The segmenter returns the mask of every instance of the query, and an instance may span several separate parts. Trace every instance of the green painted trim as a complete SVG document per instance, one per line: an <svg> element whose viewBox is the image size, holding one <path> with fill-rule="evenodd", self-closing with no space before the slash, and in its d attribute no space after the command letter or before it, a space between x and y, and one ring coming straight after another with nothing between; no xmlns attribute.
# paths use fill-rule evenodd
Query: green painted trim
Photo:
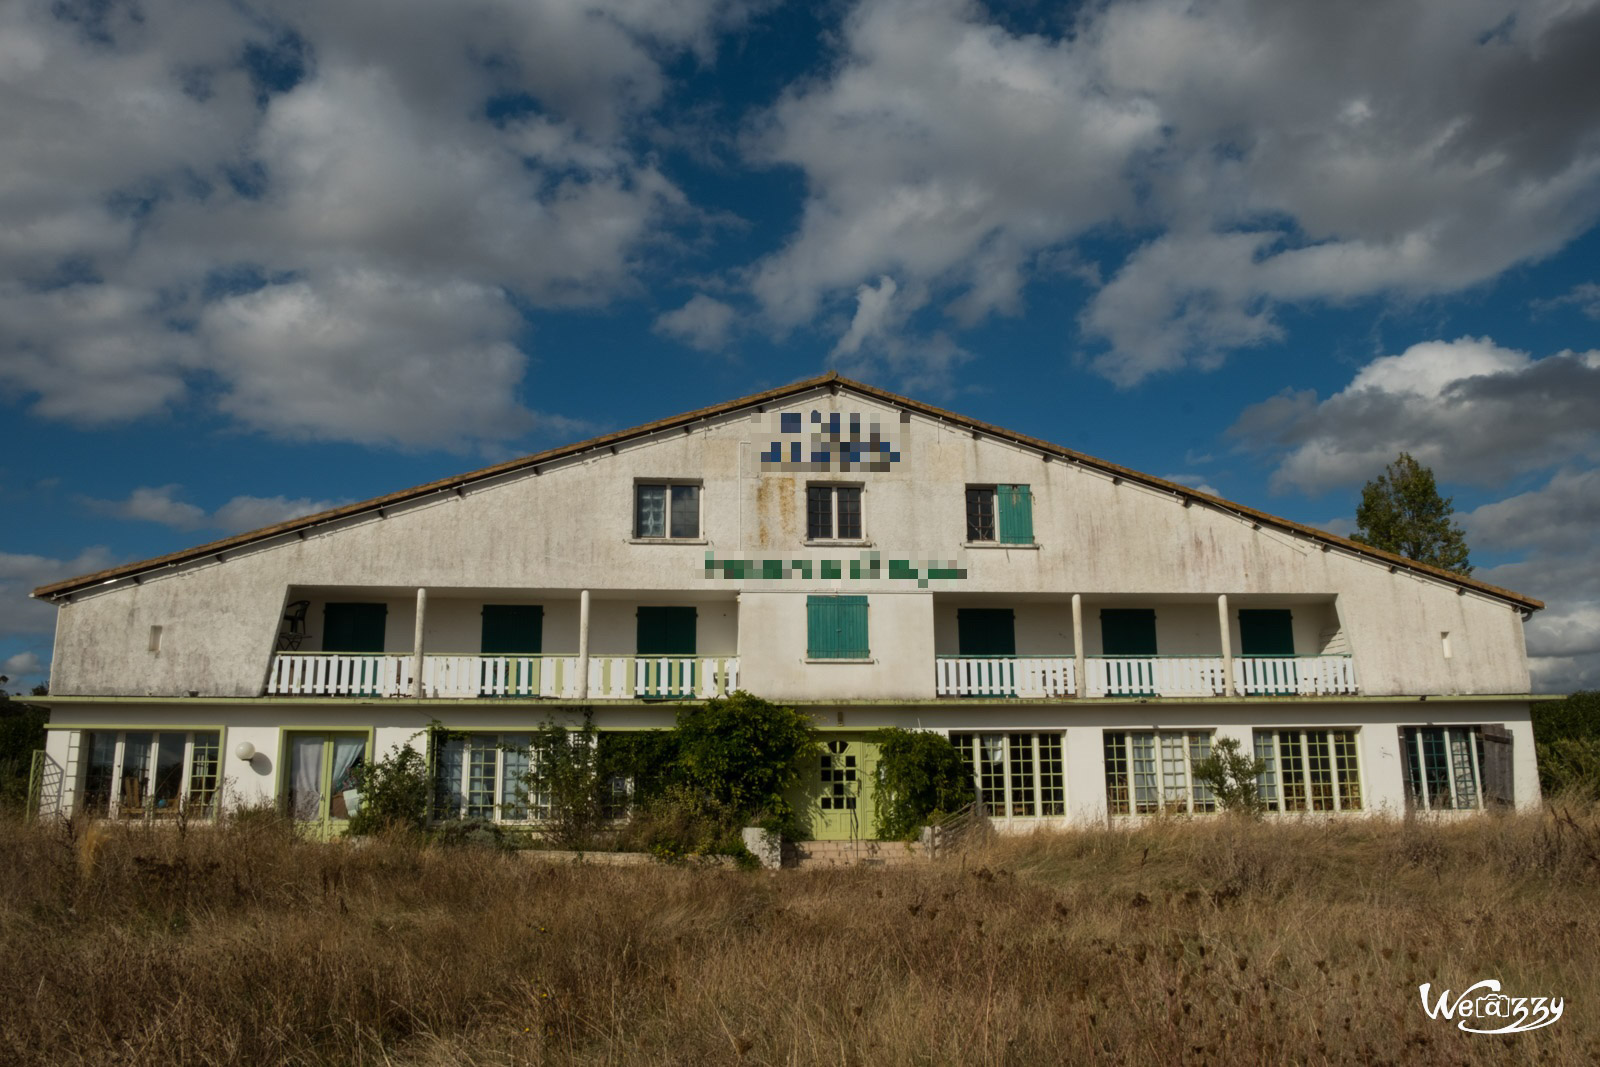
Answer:
<svg viewBox="0 0 1600 1067"><path fill-rule="evenodd" d="M132 723L125 720L111 723L75 723L45 724L45 730L130 730L168 732L213 730L226 731L227 726L219 723L185 724L152 724L144 722Z"/></svg>

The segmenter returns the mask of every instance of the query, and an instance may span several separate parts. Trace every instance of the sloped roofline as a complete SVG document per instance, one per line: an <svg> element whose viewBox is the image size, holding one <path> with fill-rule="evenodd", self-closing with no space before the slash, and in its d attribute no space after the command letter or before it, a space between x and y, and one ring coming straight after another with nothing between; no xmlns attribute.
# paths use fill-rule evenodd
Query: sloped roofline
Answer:
<svg viewBox="0 0 1600 1067"><path fill-rule="evenodd" d="M895 407L1010 442L1231 513L1256 523L1288 531L1325 545L1334 546L1532 610L1544 608L1542 601L1242 505L1051 443L914 400L830 372L756 394L537 453L379 497L298 518L154 558L111 568L38 587L31 596L55 600L89 587L221 554L253 543L376 510L435 493L452 490L586 452L825 387L846 389Z"/></svg>

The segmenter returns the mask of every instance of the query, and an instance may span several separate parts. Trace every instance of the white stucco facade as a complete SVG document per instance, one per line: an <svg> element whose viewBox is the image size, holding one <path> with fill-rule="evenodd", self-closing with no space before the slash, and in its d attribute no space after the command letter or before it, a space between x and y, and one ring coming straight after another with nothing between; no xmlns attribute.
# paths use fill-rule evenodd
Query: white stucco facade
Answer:
<svg viewBox="0 0 1600 1067"><path fill-rule="evenodd" d="M1205 733L1251 745L1267 728L1339 730L1358 763L1360 811L1401 810L1406 800L1402 728L1504 727L1516 804L1537 802L1522 621L1536 601L1432 571L1190 491L830 377L394 498L41 591L59 605L45 808L69 812L84 787L90 735L148 734L220 737L220 775L232 804L282 800L294 736L360 734L377 755L436 720L460 729L507 732L592 711L602 729L668 725L676 708L641 689L642 608L692 609L694 684L709 695L725 676L747 691L803 707L830 731L856 733L890 725L1061 740L1060 809L1049 816L1036 797L1034 821L1106 818L1110 735ZM358 650L387 673L353 693L284 691L285 664L326 660L327 604L383 605L381 645ZM484 695L485 605L538 607L533 690ZM1022 486L1032 517L1027 541L971 536L968 491ZM690 536L640 537L635 512L641 485L690 486L698 497ZM865 630L865 656L811 648L810 597L866 597L847 609ZM846 541L808 539L807 487L858 490L861 529ZM1034 691L1018 680L986 693L957 695L948 680L960 659L1008 659L1053 680ZM1260 683L1239 611L1269 619L1288 652L1274 649L1293 682ZM1011 651L989 658L962 648L964 611L1003 629ZM1104 620L1134 616L1155 641L1132 656L1109 646ZM304 600L306 623L292 650L283 648L284 614ZM1033 760L1054 758L1054 742L1029 741ZM234 753L247 740L258 754L247 763ZM1044 789L1043 770L1018 763Z"/></svg>

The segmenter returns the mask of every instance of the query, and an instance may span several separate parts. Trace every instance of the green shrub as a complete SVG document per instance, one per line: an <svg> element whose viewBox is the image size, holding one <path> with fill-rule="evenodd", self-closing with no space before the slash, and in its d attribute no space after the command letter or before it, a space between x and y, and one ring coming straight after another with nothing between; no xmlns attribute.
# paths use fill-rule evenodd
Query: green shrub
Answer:
<svg viewBox="0 0 1600 1067"><path fill-rule="evenodd" d="M1263 760L1244 754L1237 738L1225 737L1214 742L1210 756L1194 764L1192 771L1195 782L1211 789L1220 811L1252 815L1261 813L1264 806L1258 795L1257 778L1266 768Z"/></svg>
<svg viewBox="0 0 1600 1067"><path fill-rule="evenodd" d="M974 792L971 777L957 750L944 734L889 728L875 732L873 739L878 746L875 797L878 837L885 839L905 839L914 836L922 827L973 802Z"/></svg>
<svg viewBox="0 0 1600 1067"><path fill-rule="evenodd" d="M817 732L809 718L794 710L741 691L680 710L674 731L681 784L704 795L708 803L726 809L748 825L760 821L793 836L798 829L796 813L787 795L799 784L802 765L820 755Z"/></svg>
<svg viewBox="0 0 1600 1067"><path fill-rule="evenodd" d="M1541 788L1547 798L1565 797L1583 800L1600 799L1600 737L1568 737L1537 744L1536 749Z"/></svg>
<svg viewBox="0 0 1600 1067"><path fill-rule="evenodd" d="M528 748L528 771L525 777L526 795L538 798L547 811L543 824L546 839L557 848L582 849L594 847L596 836L614 806L612 780L602 769L599 738L590 715L586 715L582 726L573 730L550 721L533 731Z"/></svg>
<svg viewBox="0 0 1600 1067"><path fill-rule="evenodd" d="M395 746L383 759L357 767L354 772L356 787L362 798L360 807L350 818L347 831L352 836L363 836L381 832L420 831L426 826L432 789L426 758L408 744Z"/></svg>

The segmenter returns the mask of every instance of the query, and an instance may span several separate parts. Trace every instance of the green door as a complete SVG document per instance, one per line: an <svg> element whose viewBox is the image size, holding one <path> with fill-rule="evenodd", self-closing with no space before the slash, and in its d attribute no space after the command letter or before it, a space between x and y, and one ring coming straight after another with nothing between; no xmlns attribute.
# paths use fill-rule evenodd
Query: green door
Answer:
<svg viewBox="0 0 1600 1067"><path fill-rule="evenodd" d="M1156 618L1154 609L1101 609L1102 655L1109 657L1152 657L1157 655ZM1122 695L1141 696L1154 695L1153 670L1149 663L1106 663L1108 685Z"/></svg>
<svg viewBox="0 0 1600 1067"><path fill-rule="evenodd" d="M324 630L322 648L324 652L347 654L382 654L385 650L385 637L387 605L382 603L330 603L324 607ZM353 661L348 668L355 675L347 680L355 693L362 695L377 695L382 661L374 659Z"/></svg>
<svg viewBox="0 0 1600 1067"><path fill-rule="evenodd" d="M329 836L340 831L360 807L361 797L356 788L356 777L368 757L366 735L357 733L295 733L288 734L286 795L288 812L297 823L314 834Z"/></svg>
<svg viewBox="0 0 1600 1067"><path fill-rule="evenodd" d="M1250 674L1251 690L1256 693L1274 695L1294 694L1298 691L1297 668L1292 658L1295 654L1291 611L1283 609L1239 609L1240 653L1241 657L1263 657L1288 661L1248 664L1246 669Z"/></svg>
<svg viewBox="0 0 1600 1067"><path fill-rule="evenodd" d="M957 613L959 654L964 657L1015 656L1014 612L1010 609L959 609Z"/></svg>
<svg viewBox="0 0 1600 1067"><path fill-rule="evenodd" d="M494 656L538 657L542 651L542 631L543 609L538 605L486 605L482 609L480 653L485 657ZM518 659L508 661L503 687L507 695L536 694L540 692L538 674L541 665L537 660ZM481 665L480 693L488 691L499 665Z"/></svg>
<svg viewBox="0 0 1600 1067"><path fill-rule="evenodd" d="M810 817L811 835L814 840L876 839L873 787L878 747L859 735L828 735L808 777L809 794L807 807Z"/></svg>
<svg viewBox="0 0 1600 1067"><path fill-rule="evenodd" d="M663 666L658 657L692 657L696 655L696 635L697 609L693 607L669 606L642 606L637 609L636 647L639 658L656 657L658 662L645 662L639 695L648 697L677 698L692 696L696 691L695 663L691 661Z"/></svg>

